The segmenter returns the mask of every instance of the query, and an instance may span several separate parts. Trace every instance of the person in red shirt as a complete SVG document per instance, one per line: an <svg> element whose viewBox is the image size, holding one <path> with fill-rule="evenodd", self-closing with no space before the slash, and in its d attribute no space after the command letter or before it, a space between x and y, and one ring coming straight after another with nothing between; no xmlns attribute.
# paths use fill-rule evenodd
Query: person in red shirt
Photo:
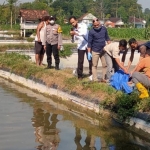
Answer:
<svg viewBox="0 0 150 150"><path fill-rule="evenodd" d="M149 87L150 87L150 49L147 49L146 54L145 52L145 57L142 59L140 61L137 65L135 70L132 75L132 80L135 84L137 88L141 94L140 94L139 98L145 98L149 97L149 94L146 88Z"/></svg>

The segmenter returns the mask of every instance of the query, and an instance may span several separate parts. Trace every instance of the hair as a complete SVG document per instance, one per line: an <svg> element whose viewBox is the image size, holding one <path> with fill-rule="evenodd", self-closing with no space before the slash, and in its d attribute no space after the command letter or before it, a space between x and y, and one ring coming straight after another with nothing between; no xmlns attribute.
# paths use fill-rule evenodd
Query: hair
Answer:
<svg viewBox="0 0 150 150"><path fill-rule="evenodd" d="M119 46L126 47L127 45L127 41L124 39L123 39L119 41Z"/></svg>
<svg viewBox="0 0 150 150"><path fill-rule="evenodd" d="M150 49L147 49L146 52L146 54L150 56Z"/></svg>
<svg viewBox="0 0 150 150"><path fill-rule="evenodd" d="M49 20L50 16L43 16L41 20L41 21L45 21Z"/></svg>
<svg viewBox="0 0 150 150"><path fill-rule="evenodd" d="M74 16L70 16L72 17L69 17L69 21L72 19L76 20L78 19Z"/></svg>
<svg viewBox="0 0 150 150"><path fill-rule="evenodd" d="M128 42L129 44L130 45L137 42L135 38L131 38L131 40L130 38Z"/></svg>

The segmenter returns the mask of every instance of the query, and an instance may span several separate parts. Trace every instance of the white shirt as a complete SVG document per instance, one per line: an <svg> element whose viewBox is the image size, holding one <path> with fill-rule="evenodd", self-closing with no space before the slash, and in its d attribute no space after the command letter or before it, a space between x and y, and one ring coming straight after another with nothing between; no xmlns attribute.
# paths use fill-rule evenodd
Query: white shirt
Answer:
<svg viewBox="0 0 150 150"><path fill-rule="evenodd" d="M87 25L84 23L78 23L78 27L73 30L77 33L79 34L74 36L75 40L77 40L77 49L82 50L86 50L88 42L88 32L89 32L87 28Z"/></svg>

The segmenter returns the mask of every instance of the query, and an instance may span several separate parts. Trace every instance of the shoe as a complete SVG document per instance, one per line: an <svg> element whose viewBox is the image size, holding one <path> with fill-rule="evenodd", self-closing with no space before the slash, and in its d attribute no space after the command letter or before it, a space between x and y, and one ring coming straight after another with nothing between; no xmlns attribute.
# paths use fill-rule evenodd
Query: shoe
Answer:
<svg viewBox="0 0 150 150"><path fill-rule="evenodd" d="M90 80L91 82L93 79L93 75L91 75L88 77Z"/></svg>
<svg viewBox="0 0 150 150"><path fill-rule="evenodd" d="M56 65L55 70L60 70L58 66L57 67Z"/></svg>
<svg viewBox="0 0 150 150"><path fill-rule="evenodd" d="M139 98L143 99L144 98L148 98L149 96L147 89L140 83L137 83L136 86L140 93L141 93L139 97Z"/></svg>
<svg viewBox="0 0 150 150"><path fill-rule="evenodd" d="M53 67L50 66L48 66L44 69L51 69Z"/></svg>
<svg viewBox="0 0 150 150"><path fill-rule="evenodd" d="M77 69L73 70L73 75L76 76L77 76Z"/></svg>

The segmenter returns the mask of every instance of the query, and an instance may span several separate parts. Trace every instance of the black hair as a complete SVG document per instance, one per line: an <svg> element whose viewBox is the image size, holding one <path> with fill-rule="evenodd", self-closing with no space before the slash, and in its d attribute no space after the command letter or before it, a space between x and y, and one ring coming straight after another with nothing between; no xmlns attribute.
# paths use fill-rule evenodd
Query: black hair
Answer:
<svg viewBox="0 0 150 150"><path fill-rule="evenodd" d="M126 47L127 45L127 41L124 39L123 39L119 41L119 46Z"/></svg>
<svg viewBox="0 0 150 150"><path fill-rule="evenodd" d="M146 54L150 56L150 49L147 49L146 52Z"/></svg>
<svg viewBox="0 0 150 150"><path fill-rule="evenodd" d="M49 16L43 16L41 20L42 21L48 21L49 20Z"/></svg>
<svg viewBox="0 0 150 150"><path fill-rule="evenodd" d="M69 23L71 19L77 20L78 19L74 16L70 16L72 17L69 17Z"/></svg>
<svg viewBox="0 0 150 150"><path fill-rule="evenodd" d="M137 42L135 38L131 38L131 40L130 38L128 42L129 44L130 45Z"/></svg>

